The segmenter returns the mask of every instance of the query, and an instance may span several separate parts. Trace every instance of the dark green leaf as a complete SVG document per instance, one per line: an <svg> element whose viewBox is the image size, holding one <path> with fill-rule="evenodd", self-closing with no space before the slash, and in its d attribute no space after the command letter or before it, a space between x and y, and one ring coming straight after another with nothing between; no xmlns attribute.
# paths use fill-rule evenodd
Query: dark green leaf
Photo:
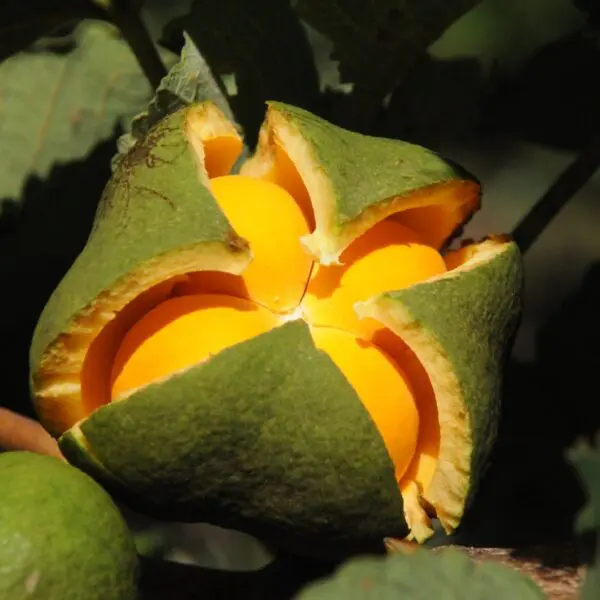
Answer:
<svg viewBox="0 0 600 600"><path fill-rule="evenodd" d="M106 13L92 0L1 0L0 5L0 60L31 45L37 38L64 24L86 18L106 19Z"/></svg>
<svg viewBox="0 0 600 600"><path fill-rule="evenodd" d="M547 598L541 589L529 578L515 570L490 562L478 564L457 549L447 549L435 554L421 548L414 553L405 555L399 554L382 558L361 557L350 560L330 578L310 585L297 596L295 600L327 600L353 598L380 600L397 600L401 598L407 600L433 599L438 600L541 600Z"/></svg>
<svg viewBox="0 0 600 600"><path fill-rule="evenodd" d="M587 569L580 595L579 600L597 600L600 596L600 565L596 564Z"/></svg>
<svg viewBox="0 0 600 600"><path fill-rule="evenodd" d="M120 157L127 153L136 140L143 139L150 128L165 116L184 106L198 101L209 100L213 102L233 121L233 116L226 97L220 88L211 71L196 47L188 35L184 33L185 43L179 60L171 69L161 82L147 109L133 118L131 126L131 132L120 137L118 144L119 153L112 164L117 164Z"/></svg>
<svg viewBox="0 0 600 600"><path fill-rule="evenodd" d="M352 117L363 121L372 119L387 94L395 89L415 63L424 56L426 49L458 18L479 2L479 0L380 0L367 4L358 0L299 0L297 10L305 21L329 38L334 46L334 58L339 61L340 76L342 81L354 84L353 96L357 99L352 102Z"/></svg>
<svg viewBox="0 0 600 600"><path fill-rule="evenodd" d="M13 56L0 65L0 149L3 159L0 163L0 198L18 198L28 177L32 175L46 179L53 165L83 158L99 142L113 136L117 124L128 121L146 106L151 93L150 87L133 54L112 26L97 22L82 22L75 31L77 46L72 52L61 56L49 53L23 53Z"/></svg>
<svg viewBox="0 0 600 600"><path fill-rule="evenodd" d="M596 546L594 563L587 569L580 597L581 600L595 600L600 597L600 456L600 432L596 437L594 448L585 442L581 441L568 451L568 456L583 483L588 499L588 503L579 514L576 525L576 532L596 531Z"/></svg>
<svg viewBox="0 0 600 600"><path fill-rule="evenodd" d="M318 80L311 49L300 21L287 1L259 0L222 0L218 3L211 0L195 0L188 16L171 24L171 30L181 28L186 30L214 72L219 75L234 73L238 92L231 102L237 119L244 128L247 140L252 145L264 116L265 100L277 100L314 110L319 96Z"/></svg>
<svg viewBox="0 0 600 600"><path fill-rule="evenodd" d="M591 447L588 443L581 441L568 451L568 457L573 465L584 485L588 499L588 503L579 514L576 525L577 533L593 530L600 530L600 433L596 440L596 447Z"/></svg>

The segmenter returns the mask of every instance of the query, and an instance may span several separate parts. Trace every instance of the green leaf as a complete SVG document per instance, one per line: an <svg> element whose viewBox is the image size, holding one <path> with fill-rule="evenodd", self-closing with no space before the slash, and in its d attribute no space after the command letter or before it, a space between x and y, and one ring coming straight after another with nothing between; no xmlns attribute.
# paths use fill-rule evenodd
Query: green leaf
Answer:
<svg viewBox="0 0 600 600"><path fill-rule="evenodd" d="M333 600L339 598L350 599L354 598L380 600L419 600L424 599L451 600L543 600L547 597L532 580L519 572L504 566L488 562L477 564L461 551L454 549L445 549L436 554L422 548L411 554L399 554L382 557L362 557L351 559L329 578L309 585L297 596L295 600Z"/></svg>
<svg viewBox="0 0 600 600"><path fill-rule="evenodd" d="M587 569L579 600L595 600L600 597L600 433L597 433L594 447L581 440L568 451L568 457L581 479L587 493L588 503L579 514L576 523L576 531L580 533L592 530L596 532L595 562Z"/></svg>
<svg viewBox="0 0 600 600"><path fill-rule="evenodd" d="M0 61L32 44L37 38L52 31L63 24L86 18L92 18L99 19L106 18L106 13L97 6L93 0L61 0L60 2L44 0L1 0L0 5Z"/></svg>
<svg viewBox="0 0 600 600"><path fill-rule="evenodd" d="M572 464L583 483L588 497L588 503L581 511L577 518L576 527L577 533L582 533L587 531L600 530L600 432L596 439L595 447L590 446L587 442L581 440L568 451L568 458Z"/></svg>
<svg viewBox="0 0 600 600"><path fill-rule="evenodd" d="M351 118L367 123L379 109L386 95L396 88L418 59L423 58L428 47L457 19L479 2L479 0L380 0L368 3L368 8L359 0L299 0L297 8L299 14L308 24L329 38L334 48L333 58L338 60L341 81L354 84Z"/></svg>
<svg viewBox="0 0 600 600"><path fill-rule="evenodd" d="M222 0L218 3L211 0L195 0L188 15L172 23L169 30L181 28L186 30L216 75L234 74L238 94L231 100L236 118L245 130L246 139L252 146L264 115L266 100L277 100L314 110L319 98L319 85L312 52L303 27L287 0Z"/></svg>
<svg viewBox="0 0 600 600"><path fill-rule="evenodd" d="M215 103L229 119L234 120L228 101L208 66L189 36L184 32L185 43L179 60L162 80L153 97L147 109L133 118L131 125L131 132L121 136L118 142L118 154L113 160L113 168L117 165L121 157L125 155L137 140L143 139L151 127L167 115L186 105L205 100L209 100Z"/></svg>
<svg viewBox="0 0 600 600"><path fill-rule="evenodd" d="M150 87L133 54L111 25L98 22L82 22L75 30L77 45L73 51L65 55L46 53L24 53L13 56L0 65L0 199L19 198L28 176L46 178L55 164L84 158L96 144L114 135L115 127L129 120L146 106L151 93Z"/></svg>

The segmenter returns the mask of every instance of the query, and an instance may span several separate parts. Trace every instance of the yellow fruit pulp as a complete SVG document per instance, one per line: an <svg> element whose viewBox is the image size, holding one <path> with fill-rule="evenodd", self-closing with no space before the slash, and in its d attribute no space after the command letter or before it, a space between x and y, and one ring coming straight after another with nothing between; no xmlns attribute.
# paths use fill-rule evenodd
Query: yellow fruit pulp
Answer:
<svg viewBox="0 0 600 600"><path fill-rule="evenodd" d="M400 368L386 353L370 342L356 337L351 333L333 328L316 326L310 329L316 347L326 352L342 372L356 392L378 428L394 464L396 477L399 482L412 461L417 445L419 429L419 414L414 395L405 375Z"/></svg>
<svg viewBox="0 0 600 600"><path fill-rule="evenodd" d="M254 337L271 329L277 325L277 319L272 312L251 301L224 295L206 294L170 298L149 312L128 331L115 357L112 370L112 396L116 397L145 385L150 381L156 381L203 361L226 348Z"/></svg>
<svg viewBox="0 0 600 600"><path fill-rule="evenodd" d="M301 318L308 322L315 346L328 354L352 386L377 427L394 464L396 477L401 487L409 481L416 481L423 487L427 486L434 472L439 446L439 429L434 395L423 367L401 340L374 320L359 320L354 310L354 304L382 292L404 288L447 271L443 258L414 231L392 219L382 221L352 243L341 256L342 265L325 266L314 264L299 240L315 227L307 203L306 192L289 159L281 155L278 168L265 180L233 175L213 177L210 181L211 191L236 232L248 241L253 254L253 260L241 276L212 272L190 274L185 280L172 284L170 295L130 326L119 342L111 373L111 400L119 400L140 387L160 381L206 360L222 350L266 332L292 318Z"/></svg>
<svg viewBox="0 0 600 600"><path fill-rule="evenodd" d="M446 271L444 260L436 250L421 243L419 235L397 222L386 220L377 224L368 232L359 238L342 253L340 266L316 266L307 288L303 306L308 319L311 323L337 327L370 338L381 325L372 320L360 320L354 310L354 304L386 291L402 289Z"/></svg>
<svg viewBox="0 0 600 600"><path fill-rule="evenodd" d="M243 176L223 176L210 179L211 190L225 215L240 236L251 242L252 261L243 274L238 277L218 272L190 274L187 282L178 284L176 291L178 295L205 293L218 293L251 299L277 313L285 313L295 308L301 301L312 266L312 259L304 251L297 240L310 232L303 213L294 198L282 188L274 183Z"/></svg>

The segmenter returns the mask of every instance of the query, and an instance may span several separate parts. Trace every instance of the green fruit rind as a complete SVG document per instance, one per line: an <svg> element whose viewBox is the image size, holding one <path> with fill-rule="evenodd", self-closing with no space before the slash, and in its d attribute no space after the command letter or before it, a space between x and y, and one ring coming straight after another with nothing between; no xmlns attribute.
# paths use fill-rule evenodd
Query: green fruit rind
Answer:
<svg viewBox="0 0 600 600"><path fill-rule="evenodd" d="M479 184L465 178L465 173L426 148L399 140L368 136L343 129L302 109L278 102L269 102L266 119L261 129L257 153L242 166L241 174L261 177L275 165L275 146L281 146L295 165L308 191L315 215L316 229L301 241L321 264L334 264L345 247L380 220L394 213L439 203L452 217L445 229L434 239L427 239L428 243L441 247L452 235L479 207ZM421 231L427 237L431 232Z"/></svg>
<svg viewBox="0 0 600 600"><path fill-rule="evenodd" d="M477 487L496 435L500 409L502 372L519 322L522 306L523 269L521 256L516 243L499 236L468 247L469 255L464 263L443 275L400 291L385 293L355 306L360 317L375 318L403 339L420 360L428 374L436 397L440 430L440 446L438 466L431 484L422 497L433 506L444 529L449 533L456 528Z"/></svg>
<svg viewBox="0 0 600 600"><path fill-rule="evenodd" d="M385 535L406 536L402 499L394 475L394 467L381 437L353 388L329 356L315 347L307 325L302 321L290 321L268 332L223 351L203 363L159 383L150 384L120 401L101 407L60 439L61 448L70 461L97 476L116 495L133 507L160 518L209 522L246 532L296 552L342 555L356 547L381 547Z"/></svg>
<svg viewBox="0 0 600 600"><path fill-rule="evenodd" d="M0 599L15 600L133 600L137 598L139 566L133 537L109 495L92 479L77 469L57 459L27 452L9 452L0 455Z"/></svg>
<svg viewBox="0 0 600 600"><path fill-rule="evenodd" d="M71 398L74 405L81 402L77 381L89 345L97 333L128 303L146 289L177 275L200 270L219 270L239 274L251 260L251 254L247 244L233 230L206 186L208 179L203 163L202 137L236 133L211 104L202 104L177 111L158 123L143 140L137 142L119 164L101 198L90 236L84 248L45 306L34 332L30 353L34 396ZM50 415L40 415L53 434L62 433L65 425ZM84 417L83 408L74 406L68 412L71 420Z"/></svg>

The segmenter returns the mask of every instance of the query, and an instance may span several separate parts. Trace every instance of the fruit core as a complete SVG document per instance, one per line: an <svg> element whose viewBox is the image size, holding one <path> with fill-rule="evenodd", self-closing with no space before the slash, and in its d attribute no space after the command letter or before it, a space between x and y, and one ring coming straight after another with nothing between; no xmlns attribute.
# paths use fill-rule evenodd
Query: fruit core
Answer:
<svg viewBox="0 0 600 600"><path fill-rule="evenodd" d="M209 359L211 355L268 331L292 319L303 319L309 326L315 346L326 353L346 377L378 429L394 465L400 489L414 481L424 490L431 482L439 450L439 427L435 398L428 377L418 359L399 338L373 319L358 319L353 304L388 290L398 290L443 273L448 269L440 253L423 242L420 235L396 219L383 220L353 242L340 256L341 265L323 266L315 263L299 241L315 227L301 180L283 157L278 170L264 180L231 174L210 179L212 193L236 232L249 242L254 259L240 277L220 272L195 272L160 285L142 295L113 320L97 338L88 353L82 377L83 398L89 410L111 401L118 401L139 388L160 381Z"/></svg>

